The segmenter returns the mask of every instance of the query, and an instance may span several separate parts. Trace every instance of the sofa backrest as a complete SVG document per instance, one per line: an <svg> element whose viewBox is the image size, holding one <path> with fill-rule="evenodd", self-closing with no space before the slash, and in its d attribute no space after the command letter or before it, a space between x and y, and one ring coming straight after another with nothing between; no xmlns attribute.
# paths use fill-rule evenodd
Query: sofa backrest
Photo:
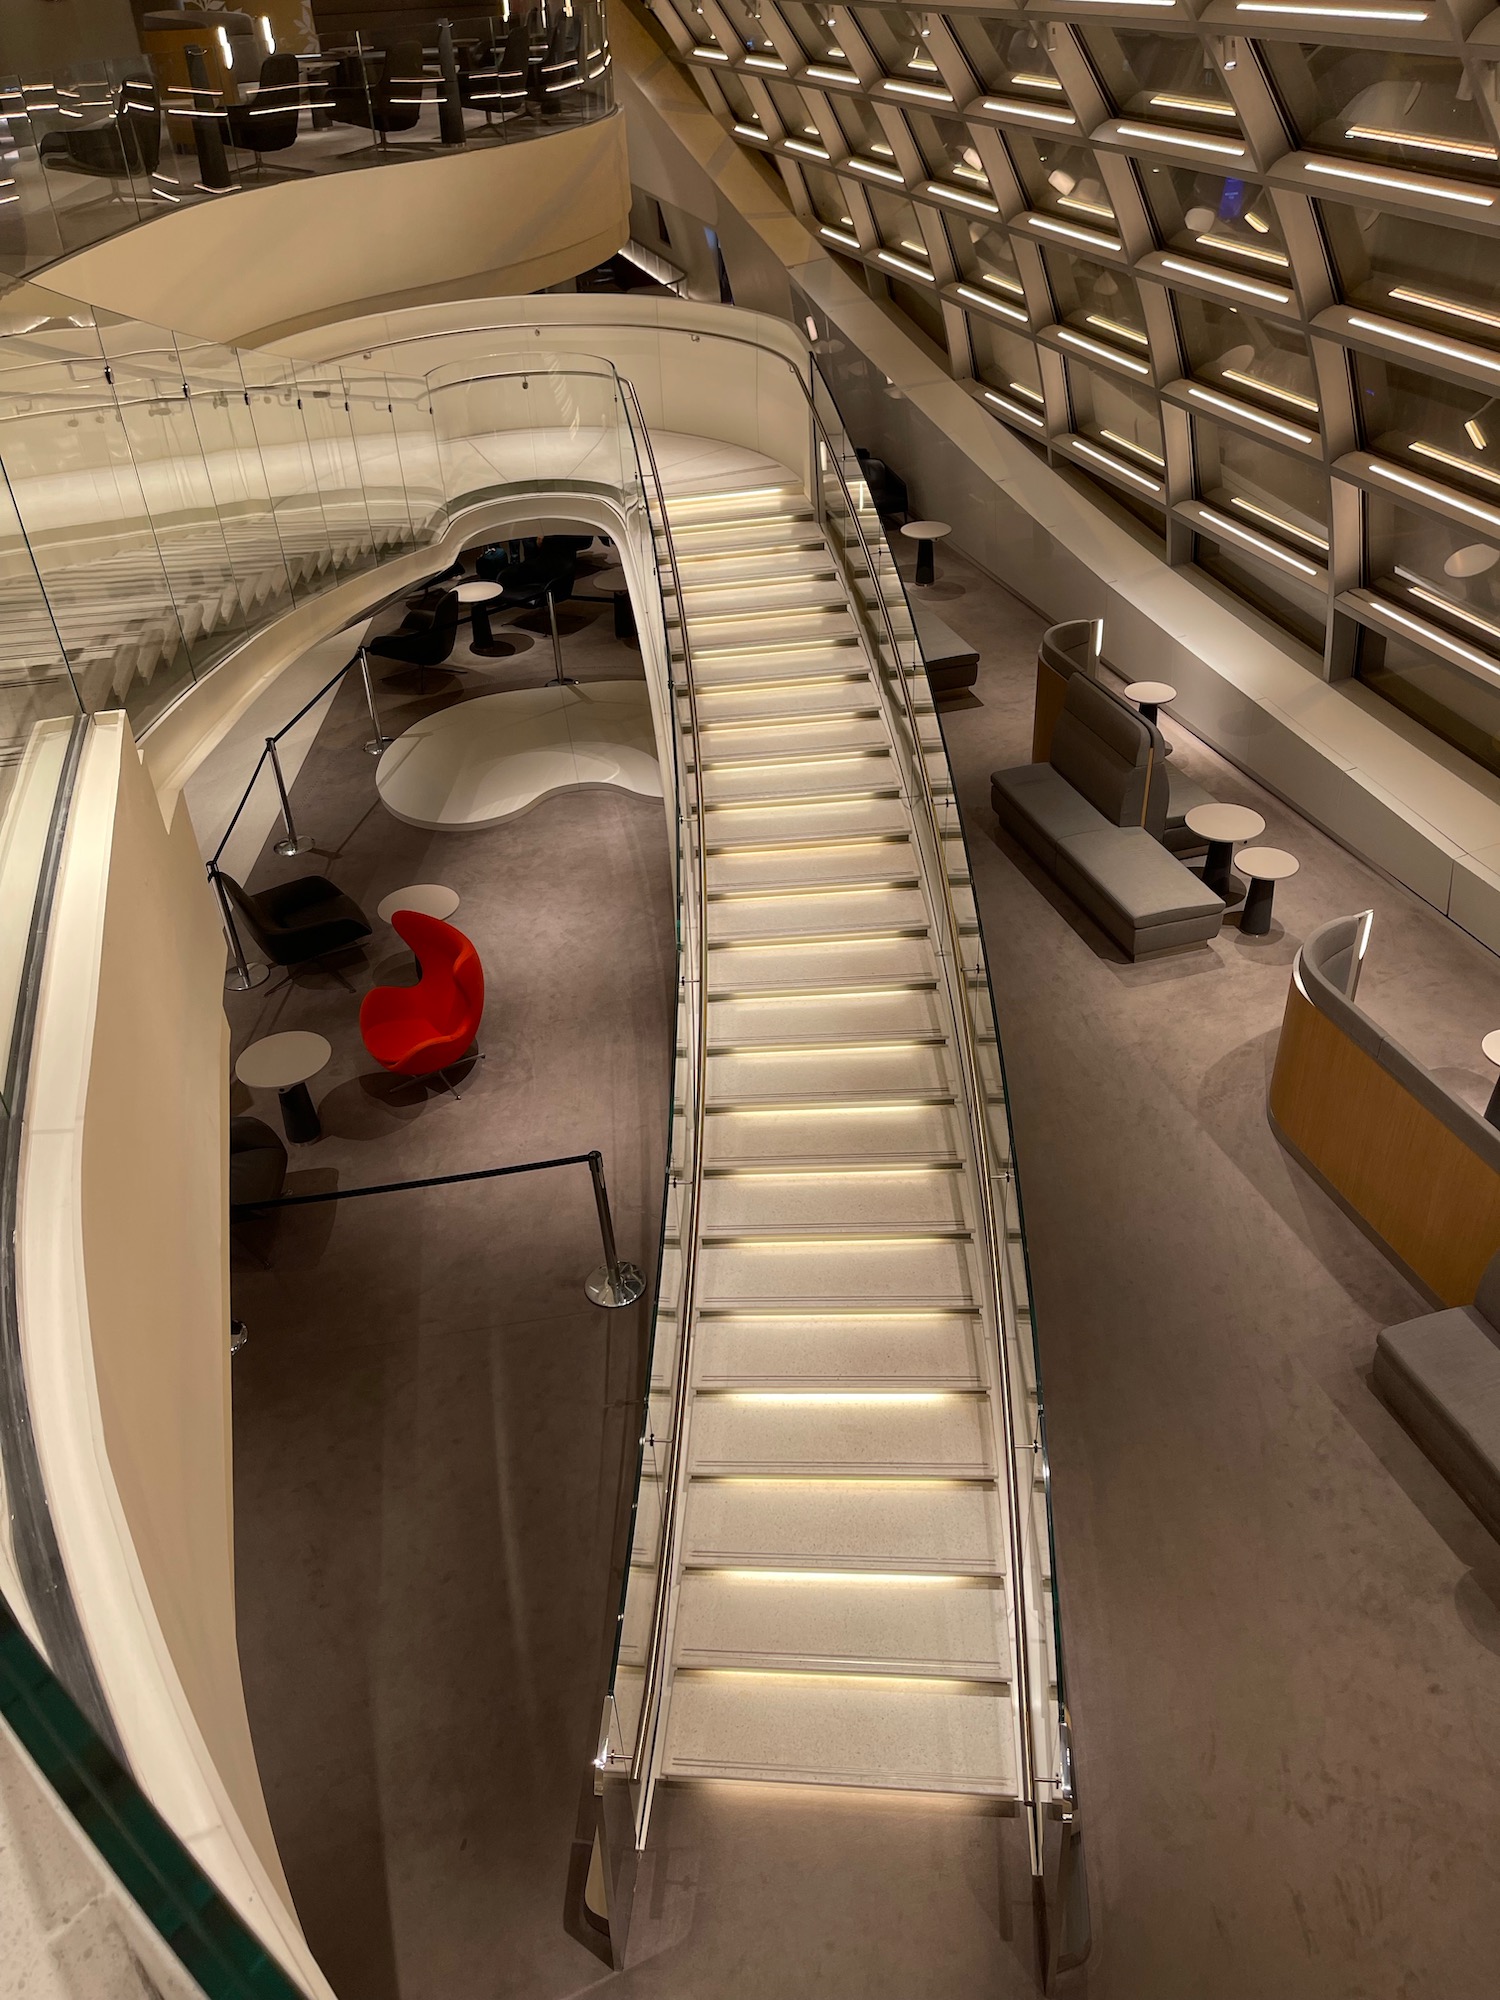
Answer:
<svg viewBox="0 0 1500 2000"><path fill-rule="evenodd" d="M1159 731L1129 706L1083 674L1077 672L1069 679L1062 711L1054 725L1049 763L1113 825L1143 827L1159 839L1165 828L1168 790L1164 741Z"/></svg>

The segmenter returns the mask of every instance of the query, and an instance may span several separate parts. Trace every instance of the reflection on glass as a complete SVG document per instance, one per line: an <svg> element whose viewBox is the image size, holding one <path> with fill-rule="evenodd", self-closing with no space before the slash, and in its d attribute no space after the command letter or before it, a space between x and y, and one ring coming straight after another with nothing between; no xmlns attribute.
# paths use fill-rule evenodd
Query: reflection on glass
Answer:
<svg viewBox="0 0 1500 2000"><path fill-rule="evenodd" d="M1240 179L1144 162L1137 167L1160 237L1166 245L1232 266L1238 257L1272 268L1286 269L1289 262L1271 203L1260 185Z"/></svg>
<svg viewBox="0 0 1500 2000"><path fill-rule="evenodd" d="M1008 21L989 16L956 13L949 17L949 26L961 46L979 88L1035 96L1044 101L1062 99L1063 91L1049 58L1031 24Z"/></svg>
<svg viewBox="0 0 1500 2000"><path fill-rule="evenodd" d="M946 356L948 351L946 327L935 289L908 282L887 268L892 300L915 324L922 334Z"/></svg>
<svg viewBox="0 0 1500 2000"><path fill-rule="evenodd" d="M1146 388L1084 365L1069 356L1065 364L1070 400L1072 430L1084 436L1098 440L1111 454L1153 484L1161 479L1165 468L1159 412L1155 396Z"/></svg>
<svg viewBox="0 0 1500 2000"><path fill-rule="evenodd" d="M1353 354L1362 437L1367 447L1397 461L1419 460L1417 467L1438 481L1458 486L1500 507L1500 399L1483 388L1458 384L1372 356Z"/></svg>
<svg viewBox="0 0 1500 2000"><path fill-rule="evenodd" d="M860 99L843 94L829 99L850 153L867 155L890 167L894 167L894 154L881 125L872 107Z"/></svg>
<svg viewBox="0 0 1500 2000"><path fill-rule="evenodd" d="M947 219L948 233L958 268L967 281L995 292L1018 306L1023 302L1024 292L1008 234L1000 226L976 218L964 219L951 217Z"/></svg>
<svg viewBox="0 0 1500 2000"><path fill-rule="evenodd" d="M1114 214L1092 155L1081 148L1007 130L1004 139L1033 209L1052 212L1095 227L1113 224Z"/></svg>
<svg viewBox="0 0 1500 2000"><path fill-rule="evenodd" d="M1500 297L1496 296L1494 247L1490 238L1447 227L1426 216L1419 219L1322 201L1318 205L1345 298L1449 335L1478 343L1500 343Z"/></svg>
<svg viewBox="0 0 1500 2000"><path fill-rule="evenodd" d="M1356 671L1360 680L1465 754L1500 776L1500 661L1488 671L1477 648L1473 664L1466 666L1423 647L1415 637L1410 640L1367 628L1361 630Z"/></svg>
<svg viewBox="0 0 1500 2000"><path fill-rule="evenodd" d="M1282 566L1294 575L1311 576L1314 569L1326 563L1328 550L1326 478L1321 466L1196 415L1193 424L1199 494L1204 500L1237 526L1245 546L1273 542L1270 560L1282 556Z"/></svg>
<svg viewBox="0 0 1500 2000"><path fill-rule="evenodd" d="M1234 131L1238 120L1222 78L1206 44L1193 37L1147 34L1091 23L1079 32L1116 113L1156 123L1177 123Z"/></svg>
<svg viewBox="0 0 1500 2000"><path fill-rule="evenodd" d="M1004 399L998 405L1002 415L1013 417L1020 411L1018 427L1029 433L1041 433L1044 402L1037 352L1029 338L1011 331L997 321L970 312L966 317L976 378Z"/></svg>
<svg viewBox="0 0 1500 2000"><path fill-rule="evenodd" d="M922 111L906 108L903 113L917 143L929 173L941 177L951 178L969 191L990 195L990 183L968 128L958 119L934 116Z"/></svg>
<svg viewBox="0 0 1500 2000"><path fill-rule="evenodd" d="M916 80L934 88L942 88L938 67L926 45L929 33L929 17L893 8L861 6L854 17L861 32L877 57L886 76L898 80Z"/></svg>
<svg viewBox="0 0 1500 2000"><path fill-rule="evenodd" d="M1310 649L1322 653L1328 605L1326 592L1286 563L1266 554L1268 544L1274 550L1275 540L1234 524L1231 534L1226 517L1215 512L1214 523L1194 536L1195 564Z"/></svg>
<svg viewBox="0 0 1500 2000"><path fill-rule="evenodd" d="M853 217L849 214L843 189L835 175L817 166L803 162L802 172L815 213L820 221L852 235L854 231Z"/></svg>
<svg viewBox="0 0 1500 2000"><path fill-rule="evenodd" d="M1144 354L1147 344L1145 322L1136 281L1129 273L1101 265L1048 244L1043 250L1043 258L1058 319L1088 329L1111 344Z"/></svg>
<svg viewBox="0 0 1500 2000"><path fill-rule="evenodd" d="M1462 63L1407 52L1269 42L1262 46L1265 59L1301 144L1321 151L1401 163L1430 171L1494 175L1498 154Z"/></svg>
<svg viewBox="0 0 1500 2000"><path fill-rule="evenodd" d="M1172 294L1190 369L1199 380L1218 384L1235 397L1274 412L1303 432L1316 427L1319 409L1312 363L1303 334L1232 305L1179 290Z"/></svg>
<svg viewBox="0 0 1500 2000"><path fill-rule="evenodd" d="M1491 520L1478 519L1464 526L1374 490L1366 496L1370 582L1392 601L1404 601L1409 614L1449 630L1455 637L1500 656L1500 495Z"/></svg>

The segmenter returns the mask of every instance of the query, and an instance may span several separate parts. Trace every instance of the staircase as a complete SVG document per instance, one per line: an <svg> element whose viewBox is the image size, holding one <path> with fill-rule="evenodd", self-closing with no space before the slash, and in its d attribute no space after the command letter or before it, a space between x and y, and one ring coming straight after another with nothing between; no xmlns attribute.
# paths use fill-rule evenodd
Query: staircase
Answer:
<svg viewBox="0 0 1500 2000"><path fill-rule="evenodd" d="M1024 1789L1024 1721L1009 1570L1012 1542L999 1346L980 1243L959 1066L929 890L883 707L835 560L807 497L781 468L713 491L666 492L682 596L668 595L668 626L686 623L697 703L708 896L707 1084L696 1290L661 1777L861 1787L1015 1801ZM973 906L955 821L947 853L968 973L982 978ZM923 677L913 685L933 791L952 802L946 759ZM648 1452L635 1559L648 1562L661 1488ZM638 1683L646 1635L641 1616L628 1617L618 1684ZM654 1395L660 1425L673 1393L674 1343L658 1336Z"/></svg>

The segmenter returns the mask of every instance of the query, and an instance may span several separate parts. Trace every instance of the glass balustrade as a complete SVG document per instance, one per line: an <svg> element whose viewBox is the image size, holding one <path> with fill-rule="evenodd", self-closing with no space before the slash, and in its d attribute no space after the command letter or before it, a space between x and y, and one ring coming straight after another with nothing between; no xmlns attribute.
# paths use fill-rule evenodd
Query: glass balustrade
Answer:
<svg viewBox="0 0 1500 2000"><path fill-rule="evenodd" d="M456 149L513 144L602 117L613 109L612 65L602 0L537 0L525 8L508 4L499 13L371 26L353 14L319 8L319 27L275 28L270 15L163 10L150 15L139 56L73 63L50 73L0 74L0 282L15 280L146 219L242 189L438 155Z"/></svg>

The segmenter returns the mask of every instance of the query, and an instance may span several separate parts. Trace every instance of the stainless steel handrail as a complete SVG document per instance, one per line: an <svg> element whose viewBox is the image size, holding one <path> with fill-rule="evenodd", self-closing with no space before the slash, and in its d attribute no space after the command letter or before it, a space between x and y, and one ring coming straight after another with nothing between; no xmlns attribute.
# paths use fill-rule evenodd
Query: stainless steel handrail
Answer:
<svg viewBox="0 0 1500 2000"><path fill-rule="evenodd" d="M632 1773L637 1789L636 1834L638 1847L644 1844L654 1796L676 1594L675 1555L680 1527L678 1505L685 1465L699 1242L697 1222L702 1192L707 1073L706 1009L708 1004L706 851L701 818L703 759L685 600L662 482L641 405L633 383L619 376L638 464L643 442L660 513L675 598L692 757L697 901L697 1010L688 1010L697 1027L697 1046L691 1051L694 1079L692 1174L678 1217L681 1266L678 1300L678 1335L672 1406L672 1444L662 1496L661 1533L651 1640ZM662 604L669 687L674 699L673 729L679 729L672 672L672 639ZM641 435L638 442L629 416L632 405Z"/></svg>
<svg viewBox="0 0 1500 2000"><path fill-rule="evenodd" d="M856 504L811 389L789 362L788 370L805 396L815 432L840 486L863 555L887 637L911 737L920 799L933 846L957 989L951 997L964 1084L965 1108L995 1307L1000 1395L1006 1429L1012 1588L1017 1610L1017 1666L1022 1693L1018 1714L1030 1800L1030 1822L1034 1871L1040 1868L1039 1786L1023 1585L1024 1555L1021 1538L1021 1496L1016 1466L1014 1400L1005 1346L1006 1316L1003 1285L1004 1237L997 1227L992 1189L995 1167L984 1108L983 1088L965 988L968 977L959 943L960 933L946 859L944 831L939 821L900 646ZM858 594L850 590L851 603L859 610Z"/></svg>

